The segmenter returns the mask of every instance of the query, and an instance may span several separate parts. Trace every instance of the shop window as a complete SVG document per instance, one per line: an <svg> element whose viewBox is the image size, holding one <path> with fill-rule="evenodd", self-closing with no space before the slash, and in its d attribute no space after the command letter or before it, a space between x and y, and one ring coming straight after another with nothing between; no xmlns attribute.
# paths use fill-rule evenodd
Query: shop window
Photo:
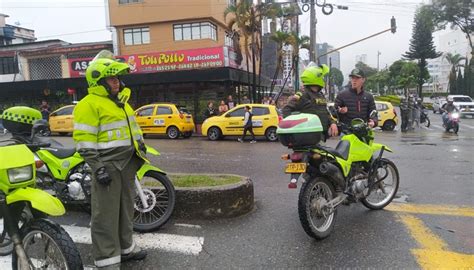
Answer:
<svg viewBox="0 0 474 270"><path fill-rule="evenodd" d="M139 28L123 29L124 39L125 46L126 45L130 45L149 44L150 42L150 36L149 27L143 27Z"/></svg>
<svg viewBox="0 0 474 270"><path fill-rule="evenodd" d="M18 64L17 59L16 61L15 57L0 57L0 74L14 74L19 73Z"/></svg>
<svg viewBox="0 0 474 270"><path fill-rule="evenodd" d="M217 40L217 26L209 22L199 22L195 23L177 24L173 25L174 35L174 41L188 40L192 40L207 39Z"/></svg>

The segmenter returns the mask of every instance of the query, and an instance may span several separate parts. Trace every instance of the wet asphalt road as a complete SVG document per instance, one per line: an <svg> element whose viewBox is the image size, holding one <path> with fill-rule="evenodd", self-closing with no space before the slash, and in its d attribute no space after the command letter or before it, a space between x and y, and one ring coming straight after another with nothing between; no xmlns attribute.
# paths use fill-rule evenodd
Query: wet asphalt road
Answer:
<svg viewBox="0 0 474 270"><path fill-rule="evenodd" d="M123 264L122 269L181 269L185 268L208 269L241 268L245 269L306 268L415 269L421 266L411 251L421 247L410 231L400 220L402 213L388 210L370 211L360 204L340 207L334 232L328 239L318 242L307 236L300 225L297 210L298 190L287 189L289 177L283 173L285 162L280 159L280 155L289 151L278 143L260 141L255 144L237 142L235 138L227 138L223 141L211 142L201 136L188 139L170 140L162 138L148 138L147 143L157 148L163 154L150 160L167 172L212 173L230 173L248 176L254 181L256 207L254 211L242 217L217 220L171 220L159 233L204 237L202 251L197 255L187 255L159 250L150 250L147 258L144 262ZM385 155L398 166L401 181L397 200L403 204L424 205L445 205L474 207L474 119L462 119L459 135L447 134L442 130L440 116L431 114L432 128L424 128L403 134L399 131L376 133L376 141L389 145L396 152ZM450 251L474 255L474 217L450 216L439 213L439 215L416 214L434 234L447 243ZM59 221L64 224L73 224L84 226L88 225L88 215L72 211ZM90 246L80 245L83 259L87 265L91 263ZM72 146L72 140L68 137L56 137L59 141ZM335 145L338 140L330 140L327 145ZM183 226L179 224L190 224L199 226Z"/></svg>

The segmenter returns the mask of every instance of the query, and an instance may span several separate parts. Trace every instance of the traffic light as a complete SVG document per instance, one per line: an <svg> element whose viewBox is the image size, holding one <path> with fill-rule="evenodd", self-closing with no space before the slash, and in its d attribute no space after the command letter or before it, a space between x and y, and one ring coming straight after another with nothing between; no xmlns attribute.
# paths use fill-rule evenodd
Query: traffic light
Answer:
<svg viewBox="0 0 474 270"><path fill-rule="evenodd" d="M396 27L397 29L396 24L396 20L392 15L391 22L391 32L394 33L396 32Z"/></svg>

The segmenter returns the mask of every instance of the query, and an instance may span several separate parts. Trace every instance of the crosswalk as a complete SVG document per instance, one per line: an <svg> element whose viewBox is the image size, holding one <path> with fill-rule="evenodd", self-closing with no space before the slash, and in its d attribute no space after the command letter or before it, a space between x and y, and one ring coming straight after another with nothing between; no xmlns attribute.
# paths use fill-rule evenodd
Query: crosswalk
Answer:
<svg viewBox="0 0 474 270"><path fill-rule="evenodd" d="M203 249L204 242L204 238L205 237L163 233L145 233L141 234L135 234L134 239L138 246L150 250L156 250L194 256L199 255ZM61 225L68 233L76 244L82 244L91 245L92 243L90 231L90 227L84 227L69 225ZM11 269L11 256L6 256L4 257L0 257L0 269ZM187 224L174 224L174 226L188 230L192 230L193 232L200 231L201 227L199 225ZM0 228L3 228L3 219L0 222Z"/></svg>

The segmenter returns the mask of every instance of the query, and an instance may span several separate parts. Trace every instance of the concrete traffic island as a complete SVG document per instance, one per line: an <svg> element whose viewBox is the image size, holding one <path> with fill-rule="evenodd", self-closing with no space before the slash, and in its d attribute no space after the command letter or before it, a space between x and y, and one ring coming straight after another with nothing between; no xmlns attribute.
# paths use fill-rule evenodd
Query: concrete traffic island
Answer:
<svg viewBox="0 0 474 270"><path fill-rule="evenodd" d="M236 183L212 186L196 187L179 187L175 186L176 194L176 205L173 213L173 217L184 218L212 219L217 218L230 218L239 216L250 212L254 206L254 193L252 180L247 177L237 175L221 174L191 174L195 178L199 178L199 176L207 177L239 177ZM169 176L172 180L174 176L191 175L189 174L170 174Z"/></svg>

